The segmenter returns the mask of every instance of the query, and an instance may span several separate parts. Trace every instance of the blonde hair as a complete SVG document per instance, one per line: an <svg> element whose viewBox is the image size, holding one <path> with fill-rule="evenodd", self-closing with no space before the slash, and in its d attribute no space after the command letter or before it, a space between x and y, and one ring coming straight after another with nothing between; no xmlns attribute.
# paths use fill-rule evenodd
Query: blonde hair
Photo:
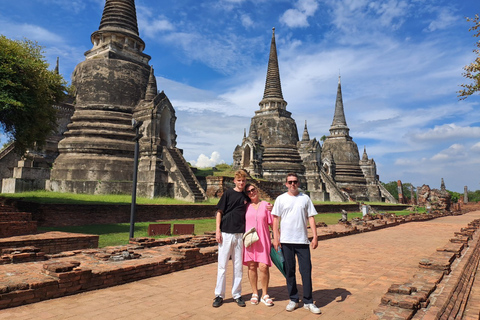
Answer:
<svg viewBox="0 0 480 320"><path fill-rule="evenodd" d="M235 172L234 177L236 179L246 179L247 177L247 175L245 171L240 169Z"/></svg>

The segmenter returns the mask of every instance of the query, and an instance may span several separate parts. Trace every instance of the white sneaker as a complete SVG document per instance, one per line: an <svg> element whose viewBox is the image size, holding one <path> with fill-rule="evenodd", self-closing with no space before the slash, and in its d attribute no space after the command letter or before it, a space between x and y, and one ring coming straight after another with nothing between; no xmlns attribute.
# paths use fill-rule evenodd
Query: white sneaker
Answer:
<svg viewBox="0 0 480 320"><path fill-rule="evenodd" d="M290 311L288 312L294 311L297 307L298 309L298 303L294 301L290 301L286 307L286 311Z"/></svg>
<svg viewBox="0 0 480 320"><path fill-rule="evenodd" d="M321 312L320 308L318 308L315 304L311 303L309 304L304 304L304 309L306 309L315 314L320 314Z"/></svg>

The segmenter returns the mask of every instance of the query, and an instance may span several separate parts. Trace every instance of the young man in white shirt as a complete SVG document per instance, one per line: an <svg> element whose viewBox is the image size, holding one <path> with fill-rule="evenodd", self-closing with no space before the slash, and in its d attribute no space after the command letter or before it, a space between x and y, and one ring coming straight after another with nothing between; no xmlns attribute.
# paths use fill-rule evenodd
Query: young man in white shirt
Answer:
<svg viewBox="0 0 480 320"><path fill-rule="evenodd" d="M303 298L304 308L316 314L322 313L321 311L313 302L313 295L311 271L312 269L309 243L312 249L316 249L318 245L317 231L314 217L317 213L310 198L298 190L299 184L297 173L288 173L286 179L286 186L289 191L276 198L272 213L273 217L273 232L274 236L273 243L274 247L277 251L281 247L284 255L287 287L290 300L285 310L292 311L298 308L299 298L295 275L296 267L296 263L295 256L297 256L299 264L299 270L302 278L303 290ZM307 220L312 231L313 238L311 244L308 238L307 227Z"/></svg>

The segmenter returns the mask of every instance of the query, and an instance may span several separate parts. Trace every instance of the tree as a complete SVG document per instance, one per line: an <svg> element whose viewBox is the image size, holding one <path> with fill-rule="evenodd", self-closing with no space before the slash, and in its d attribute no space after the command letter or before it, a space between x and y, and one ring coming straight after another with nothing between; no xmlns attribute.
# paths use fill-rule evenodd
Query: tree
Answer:
<svg viewBox="0 0 480 320"><path fill-rule="evenodd" d="M43 146L48 135L56 129L56 111L53 104L60 102L65 97L66 83L61 76L53 71L48 70L48 64L42 54L42 48L35 42L28 40L11 40L0 34L0 126L10 138L15 141L17 150L21 152L28 148Z"/></svg>
<svg viewBox="0 0 480 320"><path fill-rule="evenodd" d="M392 196L398 199L398 188L397 181L390 181L392 182L384 183L382 181L382 184ZM403 189L403 195L409 199L411 199L412 195L411 191L412 185L413 184L406 182L408 183L402 183ZM413 189L415 193L416 188L413 188Z"/></svg>
<svg viewBox="0 0 480 320"><path fill-rule="evenodd" d="M475 59L472 63L462 68L466 71L462 75L466 78L472 80L473 82L469 84L460 84L464 89L458 91L458 97L462 100L475 93L480 91L480 40L475 43L477 48L472 51L477 55ZM474 18L466 18L466 20L475 24L468 30L475 32L473 36L479 39L480 35L480 19L477 13Z"/></svg>
<svg viewBox="0 0 480 320"><path fill-rule="evenodd" d="M452 203L456 203L462 198L462 194L453 191L447 190L447 192L449 192L451 196L451 201Z"/></svg>

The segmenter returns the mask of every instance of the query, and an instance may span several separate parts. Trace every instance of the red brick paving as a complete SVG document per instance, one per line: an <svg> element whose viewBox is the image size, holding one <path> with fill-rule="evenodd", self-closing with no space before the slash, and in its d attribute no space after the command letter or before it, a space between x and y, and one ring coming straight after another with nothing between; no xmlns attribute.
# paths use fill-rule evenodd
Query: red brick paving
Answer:
<svg viewBox="0 0 480 320"><path fill-rule="evenodd" d="M284 279L277 269L272 268L269 294L274 298L275 306L270 308L261 304L254 306L249 304L244 308L239 308L228 295L224 305L219 308L211 307L216 276L216 264L212 264L114 287L41 302L0 311L0 319L141 319L265 319L269 318L282 319L369 319L392 283L402 283L409 279L417 270L420 260L431 255L436 249L445 245L453 235L472 220L480 218L480 210L460 216L451 216L423 222L412 222L376 231L320 241L318 249L312 251L314 299L323 312L320 316L311 314L302 308L288 314L284 309L288 301ZM245 271L243 283L243 296L247 300L251 297L247 276ZM472 297L478 297L478 284L472 293ZM231 269L227 279L227 289L231 284ZM473 299L469 309L479 308Z"/></svg>

